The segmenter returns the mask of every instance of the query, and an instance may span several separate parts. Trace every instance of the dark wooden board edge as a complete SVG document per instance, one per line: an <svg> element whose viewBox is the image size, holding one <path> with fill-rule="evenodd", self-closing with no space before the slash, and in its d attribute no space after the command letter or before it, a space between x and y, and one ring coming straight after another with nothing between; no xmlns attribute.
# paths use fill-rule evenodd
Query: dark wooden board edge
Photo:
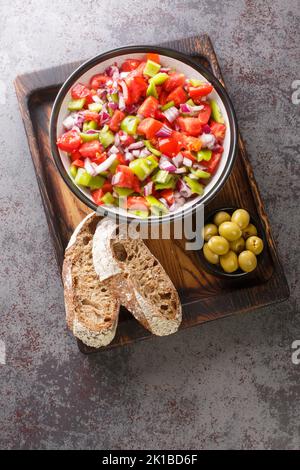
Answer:
<svg viewBox="0 0 300 470"><path fill-rule="evenodd" d="M64 81L67 74L81 63L82 61L39 71L18 76L15 81L16 92L32 157L46 215L49 228L55 244L59 246L60 242L51 212L51 204L45 187L39 177L38 167L39 163L39 148L30 115L30 98L40 89L50 88L58 85ZM267 216L255 179L251 165L241 136L239 136L239 147L256 205L267 235L270 247L270 251L275 267L273 275L267 283L270 287L270 292L268 296L264 285L254 287L263 291L258 297L260 303L254 305L241 306L240 312L244 312L286 300L289 296L289 288L279 259ZM215 76L225 85L214 49L208 35L201 35L164 43L163 46L176 49L194 57L203 57L208 61ZM126 339L120 344L113 345L108 348L130 343L134 340L147 338L153 336L144 331L142 335L138 325L137 331L129 336L127 341L126 330L121 334ZM192 318L186 323L186 327L212 320L216 318L209 318L209 312L205 313L205 307L204 312L194 323ZM219 318L231 315L230 309L232 305L227 296ZM184 314L191 317L199 305L199 301L185 305L190 309ZM205 302L201 301L201 311L205 306ZM60 261L57 254L58 265L60 266ZM123 325L125 330L127 326L125 321ZM63 251L65 247L59 247Z"/></svg>

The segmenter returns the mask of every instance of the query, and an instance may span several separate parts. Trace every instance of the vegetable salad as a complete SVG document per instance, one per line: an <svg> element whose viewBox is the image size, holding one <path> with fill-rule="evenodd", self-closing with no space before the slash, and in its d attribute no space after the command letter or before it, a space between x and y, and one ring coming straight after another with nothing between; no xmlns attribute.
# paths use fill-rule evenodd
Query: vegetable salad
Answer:
<svg viewBox="0 0 300 470"><path fill-rule="evenodd" d="M220 108L215 100L209 97L214 88L210 83L196 79L189 79L181 72L165 67L161 64L159 54L148 53L143 60L127 59L118 67L115 63L107 68L104 73L93 76L88 84L76 83L71 90L71 100L68 105L69 113L63 123L65 131L57 140L57 145L60 150L68 153L71 162L70 173L76 184L89 189L95 205L120 206L136 216L145 218L150 215L161 216L171 213L196 196L203 194L206 185L216 171L222 157L226 126Z"/></svg>

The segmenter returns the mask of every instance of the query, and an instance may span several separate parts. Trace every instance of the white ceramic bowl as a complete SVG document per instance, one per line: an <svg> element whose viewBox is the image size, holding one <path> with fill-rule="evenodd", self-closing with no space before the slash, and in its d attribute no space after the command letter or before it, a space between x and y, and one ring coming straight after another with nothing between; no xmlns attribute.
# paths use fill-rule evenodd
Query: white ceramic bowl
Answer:
<svg viewBox="0 0 300 470"><path fill-rule="evenodd" d="M194 198L176 211L161 217L151 216L149 218L161 221L177 218L192 211L200 203L207 203L220 191L231 171L235 159L237 144L237 127L235 115L231 102L223 86L207 69L197 63L193 62L191 58L173 50L160 47L144 46L134 46L121 48L99 55L83 64L73 72L60 89L53 107L50 122L50 131L51 149L57 166L62 176L69 187L79 198L83 202L92 209L103 214L112 213L132 219L137 217L118 207L97 206L93 201L89 189L77 186L69 175L70 161L66 153L58 149L56 145L57 138L64 132L63 121L69 113L67 107L71 97L70 90L76 82L87 83L94 74L102 73L110 65L116 62L119 67L126 58L143 58L147 52L156 52L160 55L163 66L173 68L185 74L187 78L195 78L210 82L215 87L210 97L216 100L220 108L226 124L226 133L223 146L224 150L221 161L217 170L205 188L204 194Z"/></svg>

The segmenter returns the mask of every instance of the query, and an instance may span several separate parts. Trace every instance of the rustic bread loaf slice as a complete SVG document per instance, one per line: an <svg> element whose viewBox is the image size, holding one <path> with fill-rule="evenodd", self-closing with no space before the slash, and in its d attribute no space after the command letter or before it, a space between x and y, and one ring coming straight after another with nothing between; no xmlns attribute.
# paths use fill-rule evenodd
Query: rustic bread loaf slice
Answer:
<svg viewBox="0 0 300 470"><path fill-rule="evenodd" d="M114 293L111 285L112 279L108 279L102 282L100 282L94 268L92 253L93 236L97 225L100 219L96 214L89 214L78 226L72 236L66 250L63 268L63 276L65 300L67 323L74 335L87 345L93 347L98 348L105 346L111 342L115 335L118 320L119 308L119 302Z"/></svg>
<svg viewBox="0 0 300 470"><path fill-rule="evenodd" d="M142 239L133 239L125 237L122 230L118 229L117 225L108 218L99 222L96 229L93 242L93 258L96 271L102 281L112 276L116 294L121 304L127 308L143 326L156 335L161 336L172 334L177 331L182 319L182 311L179 296L172 282L159 262L145 245ZM105 266L101 260L101 256L105 250L107 263Z"/></svg>

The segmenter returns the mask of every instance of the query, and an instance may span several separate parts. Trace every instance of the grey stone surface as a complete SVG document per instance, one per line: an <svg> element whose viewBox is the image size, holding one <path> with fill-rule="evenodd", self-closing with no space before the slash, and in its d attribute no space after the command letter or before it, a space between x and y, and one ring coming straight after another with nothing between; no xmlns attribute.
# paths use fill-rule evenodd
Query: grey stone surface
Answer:
<svg viewBox="0 0 300 470"><path fill-rule="evenodd" d="M259 1L155 0L142 1L122 0L87 1L1 0L0 85L1 93L0 122L0 231L1 249L0 272L0 339L6 343L7 354L6 365L0 365L0 448L107 448L111 449L142 448L260 449L275 448L294 449L300 446L299 374L300 367L291 363L292 342L300 337L299 306L299 118L300 106L291 104L292 82L300 77L300 60L299 2L290 0ZM153 43L199 33L208 32L214 43L269 216L291 290L291 297L287 302L246 315L240 315L182 332L174 337L151 340L89 358L81 355L65 327L62 289L40 197L12 82L17 74L90 57L104 50L131 43Z"/></svg>

